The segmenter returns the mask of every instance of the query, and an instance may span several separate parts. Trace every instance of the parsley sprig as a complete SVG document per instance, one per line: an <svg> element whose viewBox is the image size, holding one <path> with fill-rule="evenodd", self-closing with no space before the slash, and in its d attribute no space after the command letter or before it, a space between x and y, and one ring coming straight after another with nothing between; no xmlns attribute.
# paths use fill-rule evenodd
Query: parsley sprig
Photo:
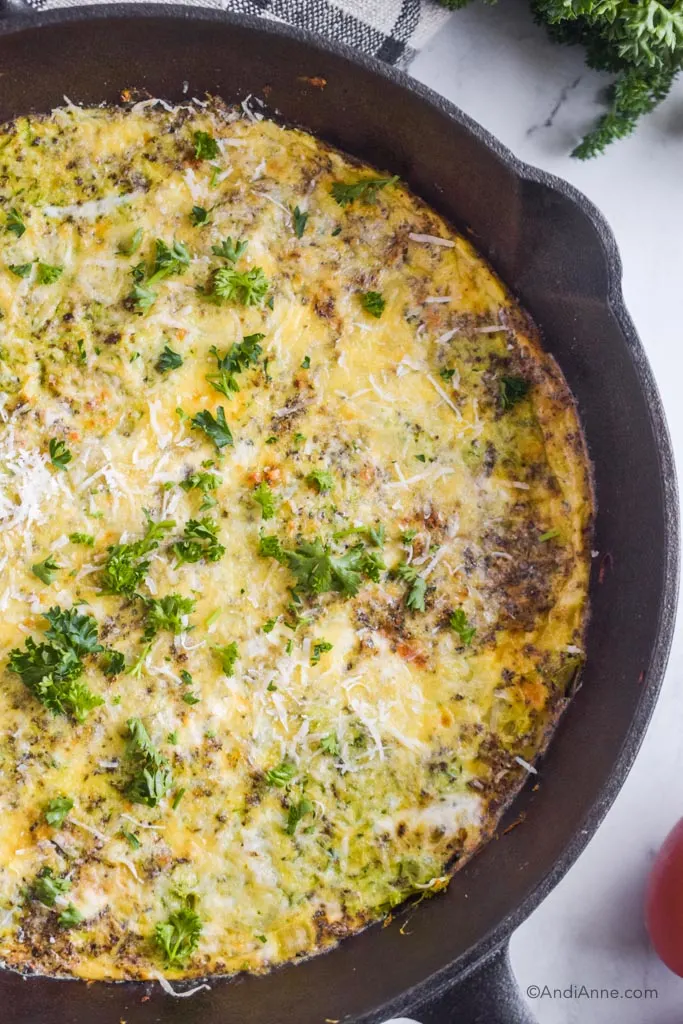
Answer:
<svg viewBox="0 0 683 1024"><path fill-rule="evenodd" d="M169 792L173 784L173 779L168 760L154 745L144 724L140 718L134 717L128 720L126 754L130 769L130 775L125 785L125 793L132 802L143 804L150 807L156 807Z"/></svg>
<svg viewBox="0 0 683 1024"><path fill-rule="evenodd" d="M332 196L339 205L344 207L356 201L362 201L371 204L375 202L379 191L394 184L400 179L395 175L388 178L377 177L373 178L362 178L352 182L334 182L330 190Z"/></svg>
<svg viewBox="0 0 683 1024"><path fill-rule="evenodd" d="M147 641L152 639L159 631L166 630L178 636L186 627L183 623L184 616L191 614L195 607L196 603L195 599L176 594L170 594L160 598L148 599L146 603L146 624L143 639Z"/></svg>
<svg viewBox="0 0 683 1024"><path fill-rule="evenodd" d="M295 549L283 549L277 536L261 536L259 550L262 556L275 558L289 569L296 581L293 591L296 597L314 597L324 593L335 592L347 598L357 594L364 579L378 581L380 572L385 566L378 552L369 552L362 543L341 552L335 551L331 544L322 542L319 538L309 541L301 540Z"/></svg>
<svg viewBox="0 0 683 1024"><path fill-rule="evenodd" d="M189 519L184 529L183 539L175 542L172 547L179 564L186 563L195 563L203 559L209 562L216 562L222 558L226 549L217 539L218 524L208 516L199 520Z"/></svg>
<svg viewBox="0 0 683 1024"><path fill-rule="evenodd" d="M16 648L11 651L8 664L9 670L18 674L27 688L43 705L54 713L72 717L79 722L84 721L90 710L104 703L103 699L92 692L81 679L84 669L83 657L103 651L98 641L97 624L92 616L80 613L77 609L64 610L55 605L44 615L49 625L40 644L28 636L23 649Z"/></svg>
<svg viewBox="0 0 683 1024"><path fill-rule="evenodd" d="M257 333L250 335L244 336L241 342L234 342L226 354L222 356L216 347L212 345L210 352L217 360L217 372L206 377L215 390L229 398L240 390L236 375L257 364L263 352L260 342L264 339L265 335L261 333Z"/></svg>
<svg viewBox="0 0 683 1024"><path fill-rule="evenodd" d="M153 522L147 511L147 528L143 538L133 543L111 545L108 549L108 556L103 570L100 576L100 584L103 590L108 593L133 595L147 574L150 564L149 554L158 548L160 542L175 525L175 520Z"/></svg>
<svg viewBox="0 0 683 1024"><path fill-rule="evenodd" d="M424 578L418 574L418 570L412 565L407 563L403 563L397 567L397 575L410 586L406 594L406 604L411 610L425 612L425 597L427 584Z"/></svg>
<svg viewBox="0 0 683 1024"><path fill-rule="evenodd" d="M191 425L196 429L200 429L212 440L219 451L224 447L234 445L232 433L225 417L224 407L218 406L215 417L209 410L204 410L197 413L191 418Z"/></svg>
<svg viewBox="0 0 683 1024"><path fill-rule="evenodd" d="M171 968L183 967L198 947L199 941L203 928L202 922L195 908L195 898L191 895L184 898L183 904L177 909L170 913L167 920L156 925L154 936L156 944L161 952L166 967Z"/></svg>

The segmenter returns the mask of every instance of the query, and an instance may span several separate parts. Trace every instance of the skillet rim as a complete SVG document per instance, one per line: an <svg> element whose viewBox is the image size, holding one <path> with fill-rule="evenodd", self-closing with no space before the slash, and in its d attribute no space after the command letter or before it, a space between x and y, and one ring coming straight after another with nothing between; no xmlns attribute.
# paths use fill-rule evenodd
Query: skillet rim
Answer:
<svg viewBox="0 0 683 1024"><path fill-rule="evenodd" d="M0 10L0 39L32 29L92 20L122 21L147 18L225 23L261 34L288 38L305 45L312 51L339 57L417 96L449 121L456 123L483 145L520 181L544 187L568 201L591 226L599 242L606 270L606 286L601 300L614 318L622 336L646 404L656 449L662 496L664 546L660 609L645 686L608 778L596 794L576 832L550 870L540 877L526 897L481 939L454 960L379 1007L352 1018L359 1024L371 1024L408 1010L428 997L437 997L488 961L563 877L589 843L621 789L642 742L662 686L674 634L679 584L680 521L675 459L661 399L650 363L625 305L622 288L622 265L615 237L602 213L581 191L563 179L518 159L505 145L450 101L400 70L346 45L289 24L207 7L194 7L163 3L105 4L61 8L38 13L17 0L5 0L5 11ZM130 993L150 987L150 981L116 982L116 986ZM45 981L58 982L82 980L22 975ZM213 983L231 983L231 977L211 976ZM176 985L180 990L201 980L194 978ZM0 981L5 974L16 976L18 972L0 967Z"/></svg>

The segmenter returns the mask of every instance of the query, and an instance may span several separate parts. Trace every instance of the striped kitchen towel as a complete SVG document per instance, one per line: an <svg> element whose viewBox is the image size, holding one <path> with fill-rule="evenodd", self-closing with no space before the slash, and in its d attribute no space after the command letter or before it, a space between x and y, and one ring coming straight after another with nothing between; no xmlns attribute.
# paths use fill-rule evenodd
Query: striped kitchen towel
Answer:
<svg viewBox="0 0 683 1024"><path fill-rule="evenodd" d="M388 63L406 68L429 38L435 34L449 16L449 12L433 0L189 0L192 4L244 14L256 15L286 23L315 32L346 44L365 54L374 56ZM38 11L77 6L84 0L25 0L30 7ZM149 2L149 0L133 0L133 2ZM98 0L85 0L91 4Z"/></svg>

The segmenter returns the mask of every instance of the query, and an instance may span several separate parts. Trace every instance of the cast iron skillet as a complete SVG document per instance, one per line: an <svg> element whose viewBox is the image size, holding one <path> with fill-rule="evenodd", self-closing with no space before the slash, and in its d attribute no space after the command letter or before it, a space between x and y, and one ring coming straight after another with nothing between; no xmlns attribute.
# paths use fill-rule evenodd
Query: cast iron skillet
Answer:
<svg viewBox="0 0 683 1024"><path fill-rule="evenodd" d="M28 111L44 112L68 98L90 104L117 100L122 87L132 86L175 101L208 91L230 100L267 93L270 107L345 150L402 176L417 193L468 233L536 320L577 399L595 469L598 509L592 611L583 684L565 716L541 766L539 786L528 784L503 824L526 812L525 823L492 842L454 878L446 893L419 906L403 935L400 919L388 927L372 927L327 955L260 977L210 981L211 987L187 1000L172 1000L155 984L83 984L0 972L0 1018L9 1024L150 1024L157 1021L195 1024L320 1024L327 1019L367 1024L406 1014L429 1024L529 1024L531 1020L509 971L508 937L575 861L619 791L642 739L660 687L673 631L678 575L678 513L673 457L653 377L620 294L621 267L614 240L596 208L567 184L519 163L480 127L440 97L395 70L294 29L206 10L150 5L64 10L30 18L6 7L0 26L0 121ZM326 78L323 91L304 80L306 75Z"/></svg>

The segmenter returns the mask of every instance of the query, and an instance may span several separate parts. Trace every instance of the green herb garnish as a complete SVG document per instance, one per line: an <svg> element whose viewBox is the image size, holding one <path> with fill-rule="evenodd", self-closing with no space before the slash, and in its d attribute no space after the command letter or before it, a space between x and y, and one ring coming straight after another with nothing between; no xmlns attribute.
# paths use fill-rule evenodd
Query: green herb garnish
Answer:
<svg viewBox="0 0 683 1024"><path fill-rule="evenodd" d="M61 878L55 875L52 869L48 867L44 867L39 873L32 887L32 896L47 907L54 907L57 898L68 892L71 888L71 881L65 877Z"/></svg>
<svg viewBox="0 0 683 1024"><path fill-rule="evenodd" d="M16 276L20 278L26 278L30 275L33 264L31 262L23 264L9 264L8 269Z"/></svg>
<svg viewBox="0 0 683 1024"><path fill-rule="evenodd" d="M225 548L217 539L218 524L207 516L199 520L189 519L184 529L183 540L174 542L172 549L179 563L194 563L204 559L210 562L219 561L225 552Z"/></svg>
<svg viewBox="0 0 683 1024"><path fill-rule="evenodd" d="M208 290L206 294L216 302L235 301L244 306L255 306L261 304L268 290L269 284L261 267L255 267L248 271L239 271L229 265L219 268L213 272Z"/></svg>
<svg viewBox="0 0 683 1024"><path fill-rule="evenodd" d="M73 903L69 903L67 907L59 914L58 919L59 926L66 929L76 927L84 920L83 914L77 909Z"/></svg>
<svg viewBox="0 0 683 1024"><path fill-rule="evenodd" d="M163 373L180 368L183 364L183 360L182 356L174 351L166 344L163 350L156 361L155 367L159 372Z"/></svg>
<svg viewBox="0 0 683 1024"><path fill-rule="evenodd" d="M127 740L126 755L130 765L131 774L125 786L125 793L132 802L143 804L150 807L156 807L172 788L173 781L167 758L156 749L141 719L132 717L127 723Z"/></svg>
<svg viewBox="0 0 683 1024"><path fill-rule="evenodd" d="M300 821L307 815L313 811L313 804L304 797L296 803L291 804L288 809L287 824L285 830L288 835L293 836Z"/></svg>
<svg viewBox="0 0 683 1024"><path fill-rule="evenodd" d="M60 827L74 806L73 800L65 796L58 796L50 800L46 806L44 813L45 820L50 825L54 827Z"/></svg>
<svg viewBox="0 0 683 1024"><path fill-rule="evenodd" d="M265 776L267 783L280 788L284 788L295 777L297 770L295 765L289 761L283 761L280 765L266 771Z"/></svg>
<svg viewBox="0 0 683 1024"><path fill-rule="evenodd" d="M386 302L381 293L374 291L370 291L360 294L360 301L363 308L368 314L376 318L380 318L386 306Z"/></svg>
<svg viewBox="0 0 683 1024"><path fill-rule="evenodd" d="M215 346L211 347L210 351L217 361L217 373L208 375L207 379L216 390L231 399L233 393L239 392L240 388L236 378L237 374L244 371L257 363L263 351L260 344L265 336L260 333L244 336L241 342L234 343L225 355L221 356Z"/></svg>
<svg viewBox="0 0 683 1024"><path fill-rule="evenodd" d="M476 633L476 627L471 626L463 609L459 607L451 616L449 622L452 629L458 636L461 642L465 646L469 646Z"/></svg>
<svg viewBox="0 0 683 1024"><path fill-rule="evenodd" d="M369 203L375 202L379 191L398 182L398 175L387 178L367 178L359 179L354 182L333 182L330 192L337 203L343 207L357 201L363 201Z"/></svg>
<svg viewBox="0 0 683 1024"><path fill-rule="evenodd" d="M193 226L199 227L209 225L209 211L203 207L195 205L192 209L190 216L190 220Z"/></svg>
<svg viewBox="0 0 683 1024"><path fill-rule="evenodd" d="M138 228L127 242L120 242L118 246L117 252L121 255L129 256L134 254L140 247L144 234L143 228Z"/></svg>
<svg viewBox="0 0 683 1024"><path fill-rule="evenodd" d="M54 559L50 554L43 562L32 565L32 571L34 575L47 585L50 585L55 579L58 572L62 567Z"/></svg>
<svg viewBox="0 0 683 1024"><path fill-rule="evenodd" d="M253 492L252 496L255 502L261 506L262 520L268 520L274 518L276 507L275 497L271 489L265 481L262 481Z"/></svg>
<svg viewBox="0 0 683 1024"><path fill-rule="evenodd" d="M248 244L246 240L234 240L229 236L218 245L213 245L212 250L213 254L227 260L231 263L236 263L246 251Z"/></svg>
<svg viewBox="0 0 683 1024"><path fill-rule="evenodd" d="M216 158L220 152L218 144L215 138L210 134L204 131L196 130L193 137L195 158L198 160L211 160Z"/></svg>
<svg viewBox="0 0 683 1024"><path fill-rule="evenodd" d="M159 631L166 630L178 636L186 627L183 623L183 618L194 610L196 603L195 599L175 594L171 594L158 599L148 599L146 603L146 624L143 636L143 640L150 641Z"/></svg>
<svg viewBox="0 0 683 1024"><path fill-rule="evenodd" d="M525 378L518 376L503 376L500 380L500 399L503 410L509 410L525 398L530 388L530 384Z"/></svg>
<svg viewBox="0 0 683 1024"><path fill-rule="evenodd" d="M216 411L216 416L206 410L199 412L192 417L191 422L193 428L201 430L211 438L219 451L224 447L234 445L233 436L225 418L224 408L220 405Z"/></svg>
<svg viewBox="0 0 683 1024"><path fill-rule="evenodd" d="M307 212L302 212L297 204L292 213L294 230L296 237L300 239L304 232L309 215Z"/></svg>
<svg viewBox="0 0 683 1024"><path fill-rule="evenodd" d="M310 662L312 666L319 664L322 654L329 652L333 649L333 645L329 642L325 640L320 640L313 643L311 654Z"/></svg>
<svg viewBox="0 0 683 1024"><path fill-rule="evenodd" d="M113 677L123 672L125 668L125 658L122 652L110 648L103 651L100 660L101 669L106 676Z"/></svg>
<svg viewBox="0 0 683 1024"><path fill-rule="evenodd" d="M25 224L21 214L16 208L13 207L9 209L6 218L6 231L12 233L18 238L22 237L26 230Z"/></svg>
<svg viewBox="0 0 683 1024"><path fill-rule="evenodd" d="M162 954L166 968L182 968L198 947L203 926L200 917L196 912L194 898L188 897L183 906L170 914L166 922L156 924L154 936L155 942Z"/></svg>
<svg viewBox="0 0 683 1024"><path fill-rule="evenodd" d="M235 664L239 656L236 642L234 641L226 645L217 645L213 648L220 660L222 670L226 676L232 676Z"/></svg>
<svg viewBox="0 0 683 1024"><path fill-rule="evenodd" d="M48 448L51 462L57 468L65 470L67 466L73 459L73 455L64 441L53 437L49 442Z"/></svg>
<svg viewBox="0 0 683 1024"><path fill-rule="evenodd" d="M397 568L397 573L402 580L409 584L409 588L406 595L406 604L411 610L425 612L425 604L424 602L427 584L423 577L421 577L415 567L407 563L403 563Z"/></svg>
<svg viewBox="0 0 683 1024"><path fill-rule="evenodd" d="M55 265L51 265L41 262L37 262L37 280L38 284L45 285L56 282L63 273L63 267Z"/></svg>
<svg viewBox="0 0 683 1024"><path fill-rule="evenodd" d="M322 469L313 469L308 474L306 478L307 483L315 488L319 494L328 494L334 487L334 478L330 472Z"/></svg>

